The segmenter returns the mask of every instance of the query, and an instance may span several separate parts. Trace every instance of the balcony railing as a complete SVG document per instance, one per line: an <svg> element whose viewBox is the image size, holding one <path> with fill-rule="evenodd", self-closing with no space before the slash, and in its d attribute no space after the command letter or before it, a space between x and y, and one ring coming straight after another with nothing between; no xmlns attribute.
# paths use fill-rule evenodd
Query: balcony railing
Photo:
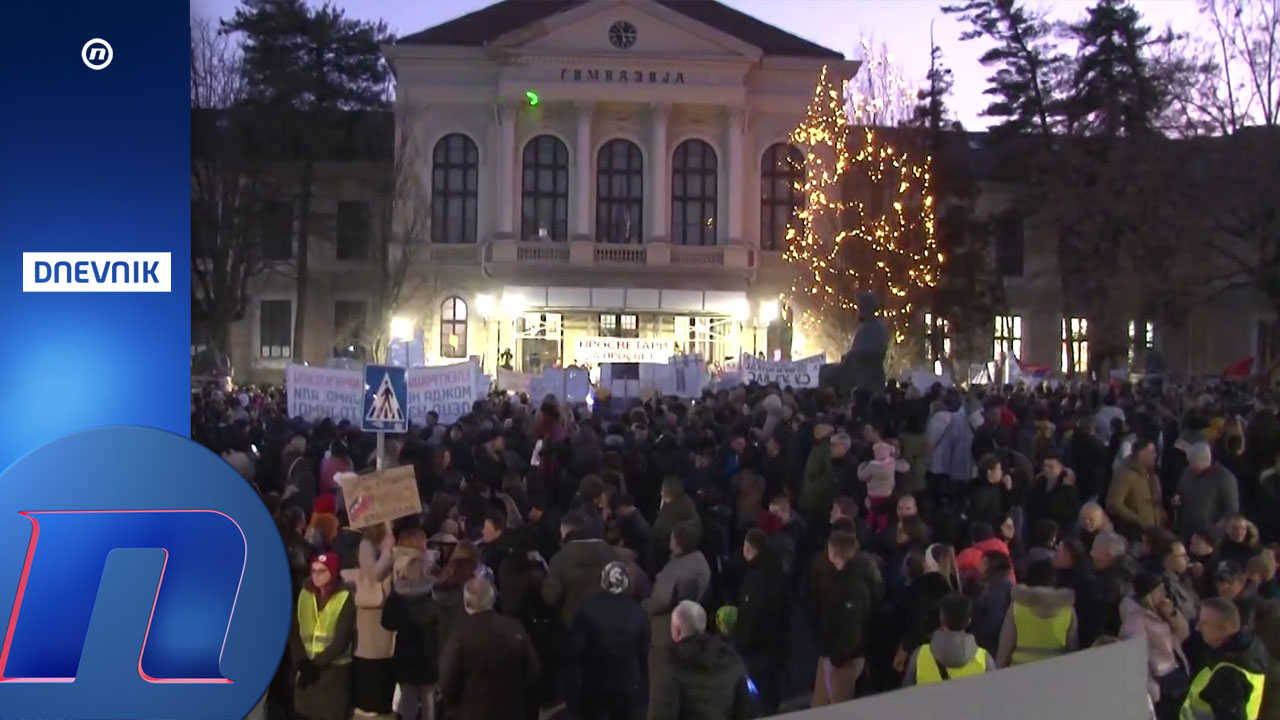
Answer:
<svg viewBox="0 0 1280 720"><path fill-rule="evenodd" d="M614 245L583 241L553 242L499 240L485 245L483 257L485 265L492 267L549 267L614 268L621 267L695 272L719 269L741 272L755 272L760 253L754 248L737 245L700 247L690 246L675 246L668 243L652 243L640 245Z"/></svg>

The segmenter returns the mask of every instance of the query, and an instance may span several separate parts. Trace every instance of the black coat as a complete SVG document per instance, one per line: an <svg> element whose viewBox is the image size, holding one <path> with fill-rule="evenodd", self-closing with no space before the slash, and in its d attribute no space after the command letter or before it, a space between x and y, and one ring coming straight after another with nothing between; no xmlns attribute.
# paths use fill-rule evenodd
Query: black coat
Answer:
<svg viewBox="0 0 1280 720"><path fill-rule="evenodd" d="M924 574L910 583L901 599L898 609L899 623L903 633L902 645L908 652L928 641L932 634L939 626L939 608L942 598L953 590L939 572L933 572Z"/></svg>
<svg viewBox="0 0 1280 720"><path fill-rule="evenodd" d="M532 692L540 667L536 653L524 628L519 622L492 612L482 612L467 616L445 645L441 661L440 684L441 698L446 717L456 720L515 720L530 716Z"/></svg>
<svg viewBox="0 0 1280 720"><path fill-rule="evenodd" d="M789 643L787 631L790 619L790 596L788 580L780 561L771 550L767 550L748 564L738 596L738 617L733 633L733 639L738 650L743 656L766 655L781 659L785 657Z"/></svg>
<svg viewBox="0 0 1280 720"><path fill-rule="evenodd" d="M393 676L398 684L421 685L434 684L438 678L438 660L440 652L440 617L429 585L410 587L397 585L384 604L381 623L384 628L396 633L395 647L391 665Z"/></svg>
<svg viewBox="0 0 1280 720"><path fill-rule="evenodd" d="M642 673L649 649L649 617L630 592L617 595L601 592L584 600L574 615L569 633L567 657L574 682L573 691L566 699L571 709L588 693L642 695Z"/></svg>
<svg viewBox="0 0 1280 720"><path fill-rule="evenodd" d="M661 675L650 701L649 720L743 720L754 715L754 705L748 689L746 667L730 646L718 637L702 633L676 643L668 649L672 671Z"/></svg>
<svg viewBox="0 0 1280 720"><path fill-rule="evenodd" d="M1040 474L1027 488L1026 507L1027 520L1030 524L1043 519L1050 519L1058 524L1060 533L1065 533L1075 525L1081 503L1078 486L1064 484L1061 477L1052 488L1048 488L1046 478ZM1071 470L1064 470L1064 476Z"/></svg>
<svg viewBox="0 0 1280 720"><path fill-rule="evenodd" d="M999 527L1012 505L1012 499L1009 491L1001 484L994 484L987 482L985 478L978 478L971 485L967 516L970 523L986 523L994 529Z"/></svg>
<svg viewBox="0 0 1280 720"><path fill-rule="evenodd" d="M828 658L838 668L858 658L865 656L867 636L873 610L873 592L866 580L851 562L834 574L830 593L822 606L818 643L820 656Z"/></svg>

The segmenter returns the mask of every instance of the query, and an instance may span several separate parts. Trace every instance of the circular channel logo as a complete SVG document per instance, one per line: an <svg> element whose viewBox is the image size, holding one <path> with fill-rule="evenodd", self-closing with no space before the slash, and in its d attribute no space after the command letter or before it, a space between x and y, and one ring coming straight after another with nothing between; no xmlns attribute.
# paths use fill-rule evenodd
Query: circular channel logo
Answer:
<svg viewBox="0 0 1280 720"><path fill-rule="evenodd" d="M113 48L107 41L95 37L84 44L81 53L81 58L85 65L93 70L101 70L107 67L113 61Z"/></svg>

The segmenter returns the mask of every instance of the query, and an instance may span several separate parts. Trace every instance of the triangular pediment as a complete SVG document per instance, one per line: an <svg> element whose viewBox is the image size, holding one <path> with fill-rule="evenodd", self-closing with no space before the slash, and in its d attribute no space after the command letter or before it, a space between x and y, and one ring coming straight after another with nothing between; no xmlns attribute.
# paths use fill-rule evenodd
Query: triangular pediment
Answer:
<svg viewBox="0 0 1280 720"><path fill-rule="evenodd" d="M621 59L632 57L691 57L757 60L763 55L761 49L727 33L693 19L652 0L594 0L503 35L493 45L512 51L543 55L576 55L609 56Z"/></svg>

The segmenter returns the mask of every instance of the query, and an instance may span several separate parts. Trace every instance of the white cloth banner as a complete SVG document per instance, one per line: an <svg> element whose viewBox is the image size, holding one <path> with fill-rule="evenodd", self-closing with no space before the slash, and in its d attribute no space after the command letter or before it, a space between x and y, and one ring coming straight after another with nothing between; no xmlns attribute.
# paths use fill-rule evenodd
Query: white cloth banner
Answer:
<svg viewBox="0 0 1280 720"><path fill-rule="evenodd" d="M365 389L362 369L330 369L291 364L286 368L286 383L289 418L300 417L310 422L317 422L329 417L336 423L346 419L356 424L360 423Z"/></svg>
<svg viewBox="0 0 1280 720"><path fill-rule="evenodd" d="M743 382L749 384L754 383L762 384L776 383L779 387L806 388L819 388L819 371L826 362L825 353L797 360L787 361L766 361L750 355L742 355L740 371Z"/></svg>
<svg viewBox="0 0 1280 720"><path fill-rule="evenodd" d="M585 337L576 339L574 360L577 364L596 365L607 363L666 363L674 353L675 340L645 338Z"/></svg>
<svg viewBox="0 0 1280 720"><path fill-rule="evenodd" d="M539 376L527 373L520 373L500 367L497 371L497 381L499 389L515 393L525 393L531 395L530 388L531 381Z"/></svg>
<svg viewBox="0 0 1280 720"><path fill-rule="evenodd" d="M928 392L934 383L938 383L945 388L949 388L953 387L953 379L949 370L944 368L944 374L938 375L926 369L917 369L912 371L910 378L911 385L916 388L919 392L924 393Z"/></svg>
<svg viewBox="0 0 1280 720"><path fill-rule="evenodd" d="M301 417L313 423L329 417L335 422L345 419L360 422L364 398L363 370L325 369L290 364L286 371L286 387L290 417ZM410 421L423 426L428 412L437 411L441 423L452 423L471 410L472 404L484 395L478 390L484 378L474 360L452 365L408 368L406 380L408 396L406 403Z"/></svg>

